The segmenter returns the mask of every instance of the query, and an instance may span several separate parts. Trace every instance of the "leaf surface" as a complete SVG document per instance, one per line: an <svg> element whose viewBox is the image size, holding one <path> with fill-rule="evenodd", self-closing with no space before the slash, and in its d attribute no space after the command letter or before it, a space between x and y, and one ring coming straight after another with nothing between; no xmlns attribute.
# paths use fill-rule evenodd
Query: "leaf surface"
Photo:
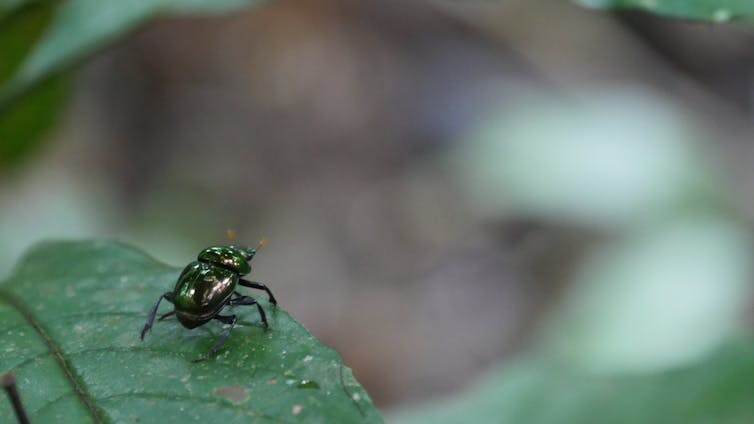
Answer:
<svg viewBox="0 0 754 424"><path fill-rule="evenodd" d="M731 20L745 20L750 22L754 21L754 3L750 0L580 0L580 3L590 7L619 9L630 8L641 9L655 14L677 18L716 22L723 22Z"/></svg>
<svg viewBox="0 0 754 424"><path fill-rule="evenodd" d="M280 307L274 307L255 294L269 315L270 330L263 330L255 307L234 307L240 322L217 357L200 363L190 362L206 353L225 329L217 320L192 330L184 329L174 318L158 321L142 343L138 336L151 306L162 293L171 289L180 271L155 261L143 253L115 242L47 242L32 249L20 262L12 276L0 285L0 372L11 371L16 373L22 398L33 423L80 422L201 423L294 422L321 423L382 422L369 397L336 352L324 346ZM0 422L12 422L9 400L0 400ZM162 312L170 311L170 305L163 302Z"/></svg>

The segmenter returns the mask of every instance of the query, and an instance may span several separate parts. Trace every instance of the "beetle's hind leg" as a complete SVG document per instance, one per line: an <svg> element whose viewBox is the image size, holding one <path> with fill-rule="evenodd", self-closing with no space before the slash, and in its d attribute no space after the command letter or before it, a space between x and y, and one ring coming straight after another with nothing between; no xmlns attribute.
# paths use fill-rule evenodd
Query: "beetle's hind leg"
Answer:
<svg viewBox="0 0 754 424"><path fill-rule="evenodd" d="M230 324L230 327L227 331L216 343L212 348L207 356L202 357L192 361L193 362L200 362L205 360L211 358L217 354L217 353L225 343L230 335L237 322L237 318L236 315L225 316L217 315L213 318L218 320L225 324Z"/></svg>
<svg viewBox="0 0 754 424"><path fill-rule="evenodd" d="M240 279L239 284L246 287L253 288L265 291L268 295L269 302L273 304L273 305L277 305L277 302L274 296L268 287L264 284L259 282L253 281L249 281L244 279Z"/></svg>
<svg viewBox="0 0 754 424"><path fill-rule="evenodd" d="M151 310L146 323L143 328L140 337L142 341L145 335L151 328L153 324L157 311L162 300L165 299L173 304L173 292L166 292L160 297Z"/></svg>
<svg viewBox="0 0 754 424"><path fill-rule="evenodd" d="M241 296L235 299L231 299L228 303L229 306L246 305L256 305L257 308L261 317L262 322L266 330L269 326L265 311L257 301L253 298L249 296Z"/></svg>

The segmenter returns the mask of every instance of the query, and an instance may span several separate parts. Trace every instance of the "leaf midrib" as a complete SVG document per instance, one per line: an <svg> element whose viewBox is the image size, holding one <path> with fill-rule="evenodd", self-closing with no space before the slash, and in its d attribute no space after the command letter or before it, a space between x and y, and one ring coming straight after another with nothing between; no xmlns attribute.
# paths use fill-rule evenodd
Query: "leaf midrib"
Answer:
<svg viewBox="0 0 754 424"><path fill-rule="evenodd" d="M4 302L17 311L42 339L55 361L62 370L66 378L70 384L76 396L83 405L91 417L93 422L99 424L104 422L102 418L103 414L94 404L91 395L85 390L80 378L70 365L59 345L50 337L48 332L42 324L22 302L14 296L6 291L0 289L0 301Z"/></svg>

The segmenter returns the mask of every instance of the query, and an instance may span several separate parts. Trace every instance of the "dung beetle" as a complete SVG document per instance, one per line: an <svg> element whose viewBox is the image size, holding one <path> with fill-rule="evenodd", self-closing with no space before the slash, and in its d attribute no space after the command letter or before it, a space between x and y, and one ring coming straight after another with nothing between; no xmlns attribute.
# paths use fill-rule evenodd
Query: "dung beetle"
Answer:
<svg viewBox="0 0 754 424"><path fill-rule="evenodd" d="M233 246L215 246L206 248L199 253L197 260L187 265L178 278L173 290L163 294L154 305L141 332L141 341L151 328L161 301L165 299L174 305L174 310L160 316L159 321L174 314L183 326L189 329L195 328L215 319L230 326L226 333L213 346L208 355L193 361L198 362L213 357L225 343L237 322L237 315L219 315L225 306L256 305L264 327L269 328L265 312L259 303L252 297L242 295L236 291L237 285L263 290L268 294L270 303L277 306L277 301L268 287L263 283L242 279L241 277L251 272L250 262L257 252L267 241L262 240L256 248Z"/></svg>

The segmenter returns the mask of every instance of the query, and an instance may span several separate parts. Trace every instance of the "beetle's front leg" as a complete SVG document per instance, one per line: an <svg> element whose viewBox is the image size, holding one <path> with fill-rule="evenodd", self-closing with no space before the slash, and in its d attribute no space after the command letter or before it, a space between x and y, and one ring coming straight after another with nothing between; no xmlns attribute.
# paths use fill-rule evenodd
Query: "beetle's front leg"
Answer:
<svg viewBox="0 0 754 424"><path fill-rule="evenodd" d="M245 287L253 288L257 289L264 290L268 295L269 302L273 304L273 305L277 305L277 302L274 296L268 287L264 284L259 282L253 281L249 281L244 279L240 279L239 284Z"/></svg>
<svg viewBox="0 0 754 424"><path fill-rule="evenodd" d="M141 336L140 337L142 341L146 333L150 330L152 326L158 309L161 301L165 299L172 303L173 303L173 292L166 292L160 297L153 307L148 317L148 319L141 332Z"/></svg>

